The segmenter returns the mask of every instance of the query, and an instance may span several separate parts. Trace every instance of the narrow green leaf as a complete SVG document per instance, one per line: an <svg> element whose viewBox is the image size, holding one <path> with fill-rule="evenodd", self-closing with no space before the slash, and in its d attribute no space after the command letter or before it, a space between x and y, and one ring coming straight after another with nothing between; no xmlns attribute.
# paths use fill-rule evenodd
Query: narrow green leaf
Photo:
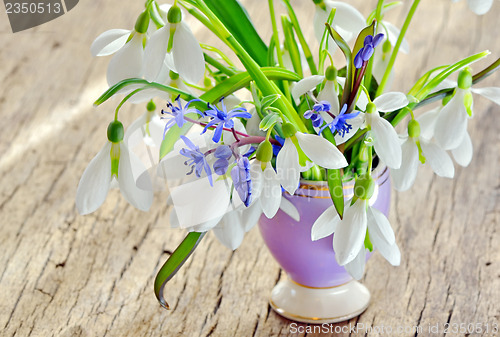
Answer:
<svg viewBox="0 0 500 337"><path fill-rule="evenodd" d="M292 64L295 71L299 76L303 77L302 62L300 52L297 44L295 39L295 35L293 29L293 25L287 17L283 15L282 18L282 23L283 31L285 36L285 40L284 44L289 53Z"/></svg>
<svg viewBox="0 0 500 337"><path fill-rule="evenodd" d="M257 32L245 8L236 0L203 0L214 14L216 14L223 24L254 60L261 66L265 66L267 61L267 47Z"/></svg>
<svg viewBox="0 0 500 337"><path fill-rule="evenodd" d="M264 110L265 109L274 103L280 96L279 94L275 94L266 96L260 101L260 106L259 104L260 109Z"/></svg>
<svg viewBox="0 0 500 337"><path fill-rule="evenodd" d="M346 41L341 37L339 33L334 30L328 23L327 27L331 36L342 51L346 59L346 83L344 87L342 102L341 106L346 103L351 93L353 82L353 74L352 70L353 58L350 48Z"/></svg>
<svg viewBox="0 0 500 337"><path fill-rule="evenodd" d="M344 195L343 190L342 179L340 169L329 169L327 172L327 178L330 195L336 210L339 215L340 219L343 219L344 209Z"/></svg>
<svg viewBox="0 0 500 337"><path fill-rule="evenodd" d="M163 265L157 274L154 285L154 291L157 298L160 303L164 308L169 309L169 306L164 297L164 288L167 282L173 277L186 261L196 248L199 243L206 233L207 232L190 232Z"/></svg>
<svg viewBox="0 0 500 337"><path fill-rule="evenodd" d="M260 130L266 131L270 128L272 127L278 122L282 121L280 116L276 113L273 112L265 116L261 121L259 125Z"/></svg>
<svg viewBox="0 0 500 337"><path fill-rule="evenodd" d="M383 5L381 12L381 14L383 14L387 12L389 10L402 4L402 1L393 1L395 2L388 3ZM366 22L368 23L373 21L375 19L376 13L376 9L372 11L368 17Z"/></svg>

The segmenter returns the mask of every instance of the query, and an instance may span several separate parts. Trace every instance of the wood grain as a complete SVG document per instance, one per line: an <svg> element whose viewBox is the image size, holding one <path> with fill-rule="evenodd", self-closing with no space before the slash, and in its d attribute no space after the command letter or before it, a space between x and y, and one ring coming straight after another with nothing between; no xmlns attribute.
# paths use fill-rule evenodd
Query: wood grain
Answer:
<svg viewBox="0 0 500 337"><path fill-rule="evenodd" d="M185 235L169 227L166 192L158 193L150 213L142 213L127 204L118 191L111 191L104 205L92 215L78 216L74 204L76 187L84 168L105 142L105 129L112 116L116 100L96 109L91 104L106 88L105 71L110 58L91 58L89 47L94 38L106 29L131 27L143 1L130 2L126 6L119 0L105 1L81 1L75 9L56 20L28 31L12 34L5 13L1 12L0 31L0 110L2 118L0 125L0 248L0 331L2 336L315 336L320 333L292 333L289 321L275 314L266 303L270 292L281 276L280 269L263 244L257 229L250 231L238 251L231 252L209 235L167 288L167 297L174 310L164 311L157 303L152 291L155 272ZM342 328L360 324L375 327L393 327L393 336L417 336L443 335L443 325L457 323L500 324L500 210L499 205L500 173L500 107L476 95L474 105L476 116L469 124L475 151L474 161L465 169L457 167L455 180L436 178L428 167L421 168L415 186L408 192L394 194L390 219L396 231L403 258L400 268L392 268L377 254L369 261L363 282L371 290L373 301L367 311L358 318L333 326ZM491 61L499 57L500 36L496 33L500 4L496 1L491 12L479 18L468 11L465 0L457 4L442 0L421 2L408 38L412 51L397 60L398 76L394 85L397 90L408 90L415 79L425 70L488 48L492 50ZM249 12L266 41L271 37L265 0L245 0ZM307 38L312 39L312 6L310 2L295 0ZM141 106L127 106L120 115L124 122L129 123L143 111ZM400 26L410 5L406 3L388 15L388 19ZM365 329L336 335L372 336L387 335ZM211 42L214 38L193 25L200 42ZM497 73L479 86L500 85L500 77ZM423 331L396 332L397 327L410 328L419 326ZM437 324L441 327L439 334L429 334L428 327ZM473 68L480 69L489 62L480 62ZM491 332L470 335L493 336ZM365 2L360 0L351 2L359 6Z"/></svg>

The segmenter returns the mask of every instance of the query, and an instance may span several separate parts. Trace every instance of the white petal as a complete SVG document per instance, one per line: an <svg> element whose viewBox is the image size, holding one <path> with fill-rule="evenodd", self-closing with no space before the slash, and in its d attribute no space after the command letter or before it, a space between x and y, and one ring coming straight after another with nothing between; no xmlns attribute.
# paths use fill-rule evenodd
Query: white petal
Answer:
<svg viewBox="0 0 500 337"><path fill-rule="evenodd" d="M305 78L296 83L292 90L292 95L295 100L298 101L302 95L309 91L313 89L323 81L325 77L320 75L314 75Z"/></svg>
<svg viewBox="0 0 500 337"><path fill-rule="evenodd" d="M408 137L406 141L402 144L402 161L400 169L391 169L391 176L394 184L394 188L399 191L404 191L409 189L414 183L417 174L419 162L419 158L418 149L413 139Z"/></svg>
<svg viewBox="0 0 500 337"><path fill-rule="evenodd" d="M383 112L389 112L397 110L402 108L408 105L409 103L408 99L407 99L406 95L400 92L388 92L376 98L373 102L376 106L378 111Z"/></svg>
<svg viewBox="0 0 500 337"><path fill-rule="evenodd" d="M284 189L293 195L298 187L300 178L300 169L299 158L297 150L295 146L290 138L286 138L283 146L277 156L276 163L277 171L280 182Z"/></svg>
<svg viewBox="0 0 500 337"><path fill-rule="evenodd" d="M142 44L143 34L136 33L133 38L120 49L113 57L108 65L107 76L108 84L111 86L125 79L132 78L141 78L143 74L143 60L144 52Z"/></svg>
<svg viewBox="0 0 500 337"><path fill-rule="evenodd" d="M188 26L183 22L178 24L173 38L174 39L172 51L175 67L180 76L190 83L195 84L202 79L205 71L205 63L202 49Z"/></svg>
<svg viewBox="0 0 500 337"><path fill-rule="evenodd" d="M390 168L397 169L401 166L402 154L399 138L393 126L388 121L383 118L381 118L377 112L366 114L367 123L370 125L374 136L374 149L384 163Z"/></svg>
<svg viewBox="0 0 500 337"><path fill-rule="evenodd" d="M217 238L222 244L231 249L234 250L240 246L243 240L245 232L243 226L241 222L241 217L237 211L233 211L226 214L221 221L217 226L213 228L213 232Z"/></svg>
<svg viewBox="0 0 500 337"><path fill-rule="evenodd" d="M314 241L327 237L334 233L337 227L340 222L340 219L334 206L332 205L325 210L316 220L313 225L311 229L311 240Z"/></svg>
<svg viewBox="0 0 500 337"><path fill-rule="evenodd" d="M386 242L383 240L379 241L378 240L378 245L377 247L374 243L374 246L389 263L394 266L399 266L400 264L401 258L401 254L399 249L396 243L390 245Z"/></svg>
<svg viewBox="0 0 500 337"><path fill-rule="evenodd" d="M299 220L300 222L300 215L298 209L287 199L283 196L282 195L280 207L281 211L282 211L294 220L298 222Z"/></svg>
<svg viewBox="0 0 500 337"><path fill-rule="evenodd" d="M359 250L363 248L367 227L366 201L364 200L358 199L355 204L347 208L344 215L344 219L339 223L335 232L334 237L333 244L337 262L341 265L345 265L355 259L358 254Z"/></svg>
<svg viewBox="0 0 500 337"><path fill-rule="evenodd" d="M421 146L423 154L433 170L438 176L449 178L453 178L454 174L454 166L452 161L450 157L447 152L440 148L436 143L432 142L425 141L421 141Z"/></svg>
<svg viewBox="0 0 500 337"><path fill-rule="evenodd" d="M348 124L352 125L352 129L348 133L344 134L343 138L338 132L335 136L335 141L337 145L343 144L344 143L355 135L358 130L364 125L365 121L365 114L361 111L360 114L352 119L348 120Z"/></svg>
<svg viewBox="0 0 500 337"><path fill-rule="evenodd" d="M318 96L318 100L323 101L327 101L331 104L331 108L330 112L334 114L334 115L338 115L340 110L339 107L339 103L338 94L335 87L336 86L334 81L326 81L325 85L323 89L319 94ZM331 122L332 120L331 116L328 115L328 120L324 118L327 123Z"/></svg>
<svg viewBox="0 0 500 337"><path fill-rule="evenodd" d="M167 51L170 32L170 25L166 24L165 26L153 33L148 42L145 49L144 62L144 72L146 80L151 81L155 81L157 77L161 74L161 71L164 66L164 63Z"/></svg>
<svg viewBox="0 0 500 337"><path fill-rule="evenodd" d="M419 137L429 140L434 136L434 132L436 123L441 107L436 108L428 111L424 113L420 116L416 118L417 121L420 125L421 132Z"/></svg>
<svg viewBox="0 0 500 337"><path fill-rule="evenodd" d="M205 177L171 188L170 189L174 206L178 216L182 228L186 228L198 225L214 219L219 218L227 212L230 199L231 187L229 183L226 179L213 181L213 188L209 183L207 178Z"/></svg>
<svg viewBox="0 0 500 337"><path fill-rule="evenodd" d="M136 180L140 174L146 170L143 164L137 156L129 151L126 145L122 141L120 144L120 156L118 168L118 180L121 193L130 204L143 211L148 211L152 203L153 199L152 185L150 179L146 184L147 191L137 187Z"/></svg>
<svg viewBox="0 0 500 337"><path fill-rule="evenodd" d="M111 178L111 161L110 157L111 143L107 141L105 145L91 161L85 170L78 185L76 196L76 205L79 213L83 215L91 213L98 209L102 205L106 198L110 186Z"/></svg>
<svg viewBox="0 0 500 337"><path fill-rule="evenodd" d="M473 153L473 147L471 139L468 133L466 133L462 141L462 142L457 148L452 150L452 154L455 160L460 166L467 167L470 163L472 161Z"/></svg>
<svg viewBox="0 0 500 337"><path fill-rule="evenodd" d="M482 15L488 12L492 6L493 2L493 0L467 0L469 8L475 13L478 15Z"/></svg>
<svg viewBox="0 0 500 337"><path fill-rule="evenodd" d="M244 231L247 232L253 228L258 222L258 221L262 214L262 211L261 206L259 202L255 202L247 208L246 208L241 211Z"/></svg>
<svg viewBox="0 0 500 337"><path fill-rule="evenodd" d="M112 29L103 33L97 37L94 41L91 46L91 52L93 56L104 56L112 54L116 52L125 45L131 31L122 29Z"/></svg>
<svg viewBox="0 0 500 337"><path fill-rule="evenodd" d="M346 167L348 164L344 156L335 145L320 136L311 134L305 134L298 132L296 134L300 147L309 158L316 164L328 169L336 169Z"/></svg>
<svg viewBox="0 0 500 337"><path fill-rule="evenodd" d="M390 23L386 21L383 21L383 24L386 28L388 33L388 37L389 41L393 47L394 47L399 36L400 32L400 31L397 27ZM410 48L408 42L405 37L403 40L399 50L404 53L408 54ZM382 32L385 33L384 29Z"/></svg>
<svg viewBox="0 0 500 337"><path fill-rule="evenodd" d="M354 260L344 266L345 269L354 279L359 280L363 277L366 260L366 251L363 247Z"/></svg>
<svg viewBox="0 0 500 337"><path fill-rule="evenodd" d="M365 28L366 24L365 19L361 13L355 8L351 5L342 2L332 1L327 0L325 2L327 9L327 14L329 14L332 8L336 8L336 13L333 21L333 25L342 37L348 42L359 34L361 30Z"/></svg>
<svg viewBox="0 0 500 337"><path fill-rule="evenodd" d="M394 232L387 217L380 211L377 209L372 207L368 207L367 214L368 232L369 230L370 239L373 235L378 238L382 238L390 245L395 244L395 237Z"/></svg>
<svg viewBox="0 0 500 337"><path fill-rule="evenodd" d="M500 88L498 87L487 87L483 88L471 88L471 92L481 95L499 105L500 105Z"/></svg>
<svg viewBox="0 0 500 337"><path fill-rule="evenodd" d="M261 197L260 195L262 209L267 218L273 218L277 212L280 206L281 202L282 193L280 184L276 173L272 167L270 163L269 163L264 171L262 175L263 179L263 187Z"/></svg>
<svg viewBox="0 0 500 337"><path fill-rule="evenodd" d="M436 122L434 135L438 143L443 149L447 150L455 148L461 143L466 132L467 124L467 113L464 104L463 99L466 91L458 88L455 96L442 108L437 118Z"/></svg>

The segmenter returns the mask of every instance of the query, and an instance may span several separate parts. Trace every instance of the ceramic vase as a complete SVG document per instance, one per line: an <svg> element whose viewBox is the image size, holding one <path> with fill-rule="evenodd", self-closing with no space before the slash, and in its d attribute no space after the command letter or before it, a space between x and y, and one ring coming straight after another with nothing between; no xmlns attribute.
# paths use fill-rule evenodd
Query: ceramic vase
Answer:
<svg viewBox="0 0 500 337"><path fill-rule="evenodd" d="M287 276L279 281L272 291L270 304L277 313L287 318L298 322L323 324L344 321L359 315L367 308L370 301L370 293L366 287L354 279L345 271L344 267L337 264L333 247L333 235L316 241L311 241L311 228L316 220L332 203L326 182L301 181L300 186L293 196L287 193L283 194L297 209L300 215L300 220L296 221L280 209L272 220L262 216L259 222L259 228L265 243ZM372 175L376 180L375 192L370 200L371 205L387 215L389 210L391 193L389 171L385 166L375 170ZM346 202L353 197L354 182L347 182L343 187Z"/></svg>

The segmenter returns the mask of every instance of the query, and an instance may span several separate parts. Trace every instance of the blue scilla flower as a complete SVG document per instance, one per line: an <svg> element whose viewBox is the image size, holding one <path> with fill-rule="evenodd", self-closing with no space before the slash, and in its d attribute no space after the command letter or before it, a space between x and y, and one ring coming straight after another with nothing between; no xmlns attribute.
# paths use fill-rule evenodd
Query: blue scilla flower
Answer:
<svg viewBox="0 0 500 337"><path fill-rule="evenodd" d="M233 182L235 188L239 196L242 201L247 207L251 204L252 198L252 185L250 169L250 163L248 157L239 157L236 162L236 166L233 167L231 171L231 175Z"/></svg>
<svg viewBox="0 0 500 337"><path fill-rule="evenodd" d="M185 157L189 158L184 164L191 167L191 171L186 174L189 175L194 171L197 177L201 177L202 170L205 170L208 180L213 187L212 174L209 164L206 159L205 154L201 152L198 146L194 145L190 139L182 135L180 137L188 147L190 149L182 148L179 153Z"/></svg>
<svg viewBox="0 0 500 337"><path fill-rule="evenodd" d="M225 104L223 100L221 100L222 109L219 109L217 106L208 104L209 110L205 111L205 115L213 118L209 122L205 127L202 133L205 133L207 129L213 126L217 125L212 139L216 144L221 140L222 132L224 127L230 128L234 128L234 122L231 118L251 118L252 116L245 108L241 107L233 109L228 112Z"/></svg>
<svg viewBox="0 0 500 337"><path fill-rule="evenodd" d="M315 104L314 103L313 110L316 112L323 112L330 111L331 109L331 104L327 101L323 100L319 102Z"/></svg>
<svg viewBox="0 0 500 337"><path fill-rule="evenodd" d="M161 113L163 117L160 118L168 120L165 126L165 132L175 124L176 124L180 127L182 127L186 121L185 122L184 116L189 113L196 113L202 115L200 111L194 108L189 108L190 104L195 101L201 101L198 99L194 99L187 102L183 107L180 99L180 95L174 100L177 102L177 106L175 106L170 102L167 103L168 110L164 110L162 109Z"/></svg>
<svg viewBox="0 0 500 337"><path fill-rule="evenodd" d="M374 53L374 48L378 46L383 39L385 34L380 33L374 36L370 35L366 36L364 42L364 46L358 52L355 57L354 62L355 67L359 69L363 66L363 63L368 61Z"/></svg>
<svg viewBox="0 0 500 337"><path fill-rule="evenodd" d="M319 127L323 124L323 120L322 116L318 113L315 113L314 110L309 110L304 113L304 118L309 119L311 119L312 123L314 127Z"/></svg>
<svg viewBox="0 0 500 337"><path fill-rule="evenodd" d="M224 175L226 172L228 168L229 164L229 160L232 156L232 152L229 146L225 145L221 145L215 150L214 155L215 158L218 158L213 165L214 170L217 175Z"/></svg>
<svg viewBox="0 0 500 337"><path fill-rule="evenodd" d="M347 104L344 104L339 114L333 120L333 121L323 126L319 131L320 134L327 126L331 129L332 133L336 131L343 137L347 133L349 133L352 128L352 125L348 124L346 120L351 119L359 115L360 111L354 111L349 114L344 114L347 110Z"/></svg>

